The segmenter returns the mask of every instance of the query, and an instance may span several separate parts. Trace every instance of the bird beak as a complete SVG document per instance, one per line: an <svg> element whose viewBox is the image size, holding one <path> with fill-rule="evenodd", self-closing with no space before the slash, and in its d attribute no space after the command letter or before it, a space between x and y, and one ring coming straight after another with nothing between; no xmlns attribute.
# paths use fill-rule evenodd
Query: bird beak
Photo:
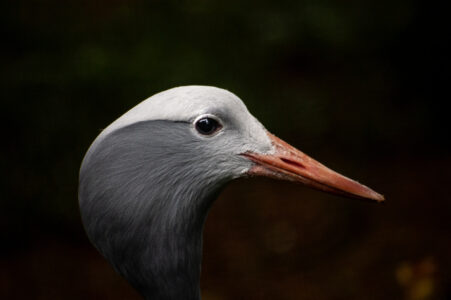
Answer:
<svg viewBox="0 0 451 300"><path fill-rule="evenodd" d="M268 133L276 152L272 154L262 154L251 152L247 152L242 155L252 160L255 164L248 172L249 175L265 176L274 178L300 182L308 186L321 190L350 197L375 200L379 202L384 201L384 196L379 194L371 189L328 168L287 143L272 134Z"/></svg>

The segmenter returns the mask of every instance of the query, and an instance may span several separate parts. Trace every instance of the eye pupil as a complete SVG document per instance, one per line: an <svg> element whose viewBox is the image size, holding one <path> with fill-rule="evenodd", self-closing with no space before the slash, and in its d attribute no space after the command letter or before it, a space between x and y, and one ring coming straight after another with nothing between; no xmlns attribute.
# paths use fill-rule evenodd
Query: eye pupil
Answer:
<svg viewBox="0 0 451 300"><path fill-rule="evenodd" d="M220 125L215 119L206 117L201 119L200 119L196 122L195 126L198 132L204 135L209 135L213 133L220 128Z"/></svg>

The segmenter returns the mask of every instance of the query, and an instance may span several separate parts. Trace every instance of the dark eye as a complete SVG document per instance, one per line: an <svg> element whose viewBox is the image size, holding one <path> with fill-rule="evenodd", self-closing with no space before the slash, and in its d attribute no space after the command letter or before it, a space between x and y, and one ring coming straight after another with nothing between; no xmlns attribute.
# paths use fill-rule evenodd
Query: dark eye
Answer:
<svg viewBox="0 0 451 300"><path fill-rule="evenodd" d="M206 117L200 119L195 123L195 127L198 132L204 135L210 135L212 134L221 128L221 126L219 122L212 118Z"/></svg>

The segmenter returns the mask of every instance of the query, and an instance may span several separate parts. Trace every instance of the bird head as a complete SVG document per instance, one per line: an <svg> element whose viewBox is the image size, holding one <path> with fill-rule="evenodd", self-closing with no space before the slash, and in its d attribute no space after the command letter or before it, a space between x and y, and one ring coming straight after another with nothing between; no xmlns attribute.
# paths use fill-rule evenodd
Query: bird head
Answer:
<svg viewBox="0 0 451 300"><path fill-rule="evenodd" d="M106 128L98 138L94 146L105 137L118 130L144 122L166 121L167 128L160 127L161 132L148 132L140 137L149 141L149 152L159 154L162 161L173 168L166 172L173 175L179 173L173 164L178 162L187 166L191 163L190 169L177 169L194 176L197 170L205 185L219 183L242 176L266 176L274 178L299 182L314 188L333 193L353 197L383 201L384 197L369 188L331 170L302 152L268 132L260 122L250 114L243 102L233 93L220 88L205 86L184 86L161 92L140 103ZM160 148L160 154L154 148ZM157 171L159 166L152 166Z"/></svg>
<svg viewBox="0 0 451 300"><path fill-rule="evenodd" d="M82 219L89 237L93 243L118 271L132 283L142 294L152 295L175 292L171 284L171 273L184 274L182 282L188 286L197 286L200 270L201 239L202 226L209 208L222 186L232 179L249 176L265 176L298 182L319 189L348 196L383 201L383 196L364 186L331 170L267 131L261 123L249 113L242 101L232 93L219 88L203 86L185 86L171 89L157 94L142 102L127 112L102 131L90 147L84 158L80 171L79 200ZM172 299L181 299L175 295Z"/></svg>

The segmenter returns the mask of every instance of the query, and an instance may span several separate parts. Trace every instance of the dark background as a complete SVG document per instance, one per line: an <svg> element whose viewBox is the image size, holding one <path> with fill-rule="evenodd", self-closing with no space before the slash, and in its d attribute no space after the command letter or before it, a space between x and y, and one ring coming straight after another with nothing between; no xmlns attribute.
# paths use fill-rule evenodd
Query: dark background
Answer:
<svg viewBox="0 0 451 300"><path fill-rule="evenodd" d="M239 180L230 184L215 204L206 223L202 280L203 300L253 299L451 299L451 200L449 195L451 158L448 121L450 52L449 12L440 3L405 0L291 1L123 1L53 0L31 1L15 0L1 3L1 94L3 130L1 164L4 185L0 202L0 299L139 299L138 294L111 268L88 242L80 221L77 200L78 169L85 152L100 130L137 103L155 93L176 86L191 84L215 85L232 91L244 100L251 112L271 131L330 167L362 182L387 196L384 204L346 199L307 189L299 185L262 179Z"/></svg>

